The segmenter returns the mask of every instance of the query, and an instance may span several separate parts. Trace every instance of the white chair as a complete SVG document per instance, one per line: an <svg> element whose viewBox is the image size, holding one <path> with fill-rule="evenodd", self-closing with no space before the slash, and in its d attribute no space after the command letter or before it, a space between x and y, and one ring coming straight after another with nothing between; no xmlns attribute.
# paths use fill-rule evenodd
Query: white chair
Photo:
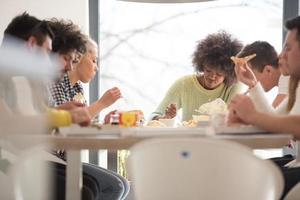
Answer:
<svg viewBox="0 0 300 200"><path fill-rule="evenodd" d="M285 200L299 200L300 198L300 183L299 183L295 185L287 194L284 199Z"/></svg>
<svg viewBox="0 0 300 200"><path fill-rule="evenodd" d="M22 76L15 76L13 77L12 78L12 82L14 83L16 95L16 108L15 108L18 113L25 115L35 115L38 113L37 112L34 107L32 92L32 88L27 78Z"/></svg>
<svg viewBox="0 0 300 200"><path fill-rule="evenodd" d="M13 187L12 178L6 174L2 172L0 172L0 199L11 200L15 200L15 197Z"/></svg>
<svg viewBox="0 0 300 200"><path fill-rule="evenodd" d="M3 115L7 115L5 116L10 115L12 114L12 113L10 109L6 103L1 97L0 100L0 114Z"/></svg>
<svg viewBox="0 0 300 200"><path fill-rule="evenodd" d="M42 108L43 104L42 97L43 99L43 92L41 86L37 86L33 87L27 78L23 76L14 76L6 80L11 80L6 82L5 81L6 86L1 88L9 90L9 98L5 99L7 97L0 97L0 134L44 134L48 132L48 119L46 115L41 114L41 110L35 108ZM40 82L35 82L35 84L41 84ZM4 90L3 93L7 93ZM10 106L7 104L10 103Z"/></svg>
<svg viewBox="0 0 300 200"><path fill-rule="evenodd" d="M145 140L137 144L131 148L131 153L128 159L128 164L129 178L131 179L135 196L137 200L274 200L280 198L283 188L283 178L278 168L269 161L260 159L254 156L251 150L244 146L228 141L212 139L196 138L161 138Z"/></svg>
<svg viewBox="0 0 300 200"><path fill-rule="evenodd" d="M13 188L15 200L42 200L40 199L48 200L53 199L52 194L53 189L52 174L53 170L50 169L49 163L45 162L45 154L44 150L50 148L45 146L36 146L29 149L23 150L21 154L18 155L18 159L14 162L10 166L7 173L13 183ZM1 191L1 194L7 192L5 191Z"/></svg>

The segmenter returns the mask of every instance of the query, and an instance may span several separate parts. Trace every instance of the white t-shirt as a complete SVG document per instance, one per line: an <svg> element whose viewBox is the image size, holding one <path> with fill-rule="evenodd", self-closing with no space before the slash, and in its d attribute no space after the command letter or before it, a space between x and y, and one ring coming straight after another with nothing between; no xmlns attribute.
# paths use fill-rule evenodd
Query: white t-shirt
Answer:
<svg viewBox="0 0 300 200"><path fill-rule="evenodd" d="M290 76L285 76L281 75L279 79L278 88L278 94L288 94L288 92L289 80Z"/></svg>
<svg viewBox="0 0 300 200"><path fill-rule="evenodd" d="M261 112L274 112L278 114L288 114L288 112L286 110L287 105L288 101L288 98L285 98L276 108L276 109L273 108L268 101L264 91L259 81L249 92L250 97L252 100L257 110ZM290 113L295 114L299 114L300 116L300 109L299 100L297 98L296 101ZM296 91L296 94L299 94L298 97L300 94L300 88L299 86Z"/></svg>
<svg viewBox="0 0 300 200"><path fill-rule="evenodd" d="M289 113L286 110L287 105L288 101L288 98L286 98L278 105L276 109L275 109L269 104L264 91L260 83L258 82L249 92L250 98L252 99L255 106L258 111L265 112L273 112L279 114L283 114L300 115L300 97L299 99L300 91L300 85L297 87L296 92L296 99L293 107ZM291 141L290 143L292 146L292 148L286 146L283 150L284 154L290 154L295 156L298 151L298 155L300 155L300 148L298 147L297 146L295 141Z"/></svg>

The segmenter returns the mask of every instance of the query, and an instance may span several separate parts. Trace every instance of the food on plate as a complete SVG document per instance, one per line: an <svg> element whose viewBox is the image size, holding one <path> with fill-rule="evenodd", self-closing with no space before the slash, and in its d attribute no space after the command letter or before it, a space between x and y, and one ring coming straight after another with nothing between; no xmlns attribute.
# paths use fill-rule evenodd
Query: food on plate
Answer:
<svg viewBox="0 0 300 200"><path fill-rule="evenodd" d="M228 109L227 108L227 104L220 98L218 98L213 101L206 103L202 104L198 109L194 110L202 115L211 115L222 114L226 114Z"/></svg>
<svg viewBox="0 0 300 200"><path fill-rule="evenodd" d="M236 65L241 65L245 64L249 61L255 57L256 57L256 54L251 54L251 55L243 57L244 58L241 58L233 56L230 57L231 59L235 64Z"/></svg>
<svg viewBox="0 0 300 200"><path fill-rule="evenodd" d="M157 120L152 120L148 122L145 126L146 127L167 127L165 124Z"/></svg>
<svg viewBox="0 0 300 200"><path fill-rule="evenodd" d="M193 119L188 121L183 121L182 124L184 127L196 127L200 125L208 125L210 122L211 117L208 115L193 115Z"/></svg>
<svg viewBox="0 0 300 200"><path fill-rule="evenodd" d="M73 102L74 101L81 103L85 103L85 99L83 95L81 93L77 93L73 98Z"/></svg>
<svg viewBox="0 0 300 200"><path fill-rule="evenodd" d="M196 127L198 123L198 120L190 119L192 120L184 121L182 122L182 126L187 127Z"/></svg>
<svg viewBox="0 0 300 200"><path fill-rule="evenodd" d="M200 121L209 121L211 117L208 115L193 115L192 118L193 116L193 120Z"/></svg>

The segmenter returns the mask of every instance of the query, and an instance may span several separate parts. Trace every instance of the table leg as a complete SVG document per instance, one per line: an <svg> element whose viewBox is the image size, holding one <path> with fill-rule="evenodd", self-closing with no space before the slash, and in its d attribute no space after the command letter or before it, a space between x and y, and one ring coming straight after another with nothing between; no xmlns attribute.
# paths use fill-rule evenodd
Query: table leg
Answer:
<svg viewBox="0 0 300 200"><path fill-rule="evenodd" d="M79 200L81 199L82 179L82 167L80 150L68 150L67 153L67 159L66 178L66 200Z"/></svg>
<svg viewBox="0 0 300 200"><path fill-rule="evenodd" d="M99 150L89 150L89 163L97 165L99 165L99 161L98 156L99 158L99 152L98 154Z"/></svg>
<svg viewBox="0 0 300 200"><path fill-rule="evenodd" d="M297 141L295 146L297 154L296 152L296 162L299 163L300 163L300 142L298 141Z"/></svg>
<svg viewBox="0 0 300 200"><path fill-rule="evenodd" d="M113 171L116 172L118 171L118 159L117 150L108 150L108 169Z"/></svg>

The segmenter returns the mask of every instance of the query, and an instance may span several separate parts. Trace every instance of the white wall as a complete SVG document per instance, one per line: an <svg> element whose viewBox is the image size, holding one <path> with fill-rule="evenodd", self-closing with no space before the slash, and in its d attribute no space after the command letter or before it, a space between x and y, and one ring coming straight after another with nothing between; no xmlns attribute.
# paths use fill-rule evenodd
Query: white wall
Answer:
<svg viewBox="0 0 300 200"><path fill-rule="evenodd" d="M88 34L89 27L88 20L88 0L0 0L0 11L1 15L0 20L0 44L2 41L3 33L5 29L12 19L14 17L26 11L31 15L35 16L40 19L46 19L54 17L58 18L62 18L72 20L73 22L81 27L82 31ZM82 160L87 163L88 160L88 155L87 151L82 151ZM85 94L88 101L88 85L84 85Z"/></svg>
<svg viewBox="0 0 300 200"><path fill-rule="evenodd" d="M2 41L3 33L6 27L13 17L26 11L31 15L33 15L41 19L50 18L54 17L61 18L69 19L80 26L85 33L88 33L88 0L0 0L0 11L1 15L0 20L0 41Z"/></svg>

